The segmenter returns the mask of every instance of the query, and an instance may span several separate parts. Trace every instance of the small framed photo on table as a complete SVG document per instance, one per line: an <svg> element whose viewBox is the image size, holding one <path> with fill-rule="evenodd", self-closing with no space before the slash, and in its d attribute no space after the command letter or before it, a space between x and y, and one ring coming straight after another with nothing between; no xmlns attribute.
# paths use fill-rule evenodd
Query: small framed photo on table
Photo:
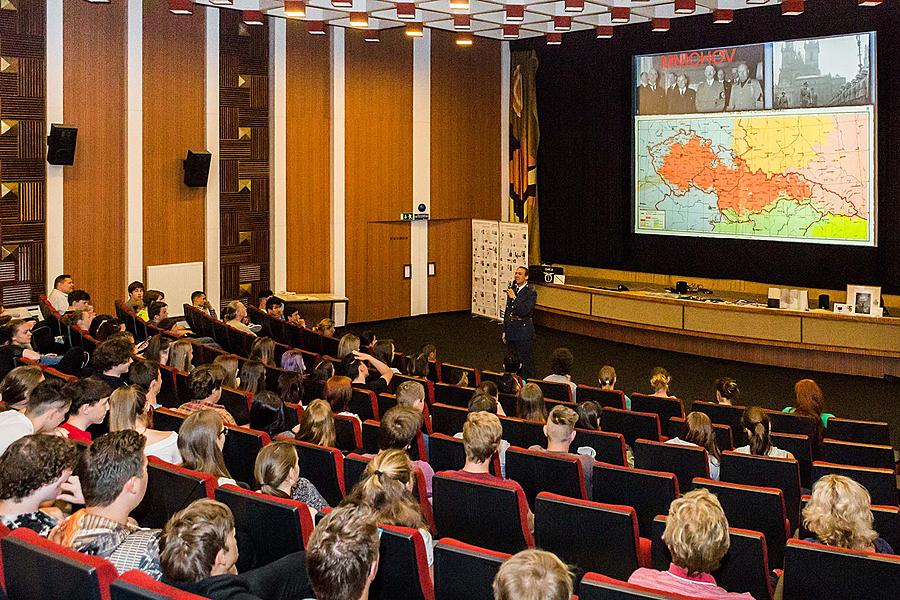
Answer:
<svg viewBox="0 0 900 600"><path fill-rule="evenodd" d="M847 302L853 314L869 316L880 316L884 313L881 304L881 287L869 286L847 285Z"/></svg>

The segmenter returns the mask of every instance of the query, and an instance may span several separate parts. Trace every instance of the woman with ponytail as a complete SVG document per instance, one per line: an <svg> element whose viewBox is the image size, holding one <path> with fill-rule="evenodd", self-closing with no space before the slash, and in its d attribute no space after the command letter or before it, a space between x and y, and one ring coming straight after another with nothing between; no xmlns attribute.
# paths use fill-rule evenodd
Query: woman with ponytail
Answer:
<svg viewBox="0 0 900 600"><path fill-rule="evenodd" d="M741 424L749 438L749 445L736 448L734 452L779 458L795 458L792 454L773 445L770 438L771 426L767 413L761 407L749 407L744 412L741 419Z"/></svg>
<svg viewBox="0 0 900 600"><path fill-rule="evenodd" d="M328 507L327 502L309 480L300 476L300 467L296 450L290 443L282 441L275 441L262 448L257 456L254 469L254 477L260 484L259 492L281 498L290 498L305 503L309 508L314 517L317 512Z"/></svg>

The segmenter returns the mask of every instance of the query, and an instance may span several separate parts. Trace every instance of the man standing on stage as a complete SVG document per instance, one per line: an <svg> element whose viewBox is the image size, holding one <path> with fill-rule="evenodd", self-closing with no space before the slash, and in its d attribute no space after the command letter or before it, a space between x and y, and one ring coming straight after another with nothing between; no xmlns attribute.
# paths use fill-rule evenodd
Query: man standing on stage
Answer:
<svg viewBox="0 0 900 600"><path fill-rule="evenodd" d="M537 297L537 291L528 284L529 271L524 267L518 267L515 272L514 280L507 290L507 302L504 317L504 332L503 337L510 350L518 354L523 366L521 375L524 379L533 375L534 368L533 347L535 332L532 317Z"/></svg>

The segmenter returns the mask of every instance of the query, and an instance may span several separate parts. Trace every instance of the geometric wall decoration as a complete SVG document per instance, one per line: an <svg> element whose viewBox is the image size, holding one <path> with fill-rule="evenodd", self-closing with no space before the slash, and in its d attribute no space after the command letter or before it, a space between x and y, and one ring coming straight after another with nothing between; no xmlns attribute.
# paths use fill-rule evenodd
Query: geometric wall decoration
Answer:
<svg viewBox="0 0 900 600"><path fill-rule="evenodd" d="M36 303L40 294L45 293L46 229L46 181L45 154L46 142L46 0L0 0L0 266L0 302L4 307Z"/></svg>
<svg viewBox="0 0 900 600"><path fill-rule="evenodd" d="M220 10L220 220L221 298L223 303L233 299L254 300L259 291L269 288L269 203L268 24L257 26L244 25L240 11Z"/></svg>

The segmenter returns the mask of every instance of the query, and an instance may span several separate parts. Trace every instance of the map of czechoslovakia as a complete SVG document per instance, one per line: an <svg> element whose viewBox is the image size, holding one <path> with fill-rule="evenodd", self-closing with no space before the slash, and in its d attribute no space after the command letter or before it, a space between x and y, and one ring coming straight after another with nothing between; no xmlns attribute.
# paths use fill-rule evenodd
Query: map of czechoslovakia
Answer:
<svg viewBox="0 0 900 600"><path fill-rule="evenodd" d="M873 245L872 209L874 203L872 121L872 107L847 108L823 109L812 115L807 111L790 111L637 118L635 139L636 161L637 229L644 233L679 234Z"/></svg>

